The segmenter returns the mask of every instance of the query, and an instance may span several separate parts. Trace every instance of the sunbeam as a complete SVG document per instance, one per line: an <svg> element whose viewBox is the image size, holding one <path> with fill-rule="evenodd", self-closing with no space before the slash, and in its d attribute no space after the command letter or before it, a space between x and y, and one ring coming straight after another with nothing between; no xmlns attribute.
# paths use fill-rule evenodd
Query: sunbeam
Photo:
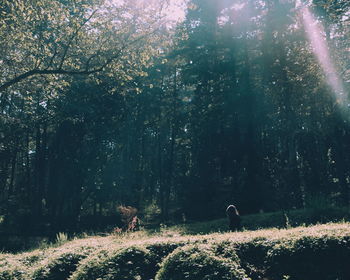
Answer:
<svg viewBox="0 0 350 280"><path fill-rule="evenodd" d="M306 33L307 37L311 45L313 51L326 77L328 83L332 90L335 97L337 103L342 110L348 107L348 97L341 79L332 60L328 46L326 40L323 35L325 32L321 22L317 21L307 5L302 5L300 1L297 1L296 7L300 9L302 16L303 23Z"/></svg>

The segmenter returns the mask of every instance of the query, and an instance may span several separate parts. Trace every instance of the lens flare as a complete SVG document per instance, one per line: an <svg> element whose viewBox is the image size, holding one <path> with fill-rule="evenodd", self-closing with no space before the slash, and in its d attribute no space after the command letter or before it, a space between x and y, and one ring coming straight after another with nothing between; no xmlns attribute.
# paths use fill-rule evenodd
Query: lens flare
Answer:
<svg viewBox="0 0 350 280"><path fill-rule="evenodd" d="M299 8L301 12L303 23L306 33L307 37L309 41L313 51L326 77L328 83L332 90L336 100L337 104L343 109L348 107L348 98L342 81L332 60L328 46L325 38L324 37L325 32L321 22L318 21L307 6L301 4L300 1L297 1L297 8Z"/></svg>

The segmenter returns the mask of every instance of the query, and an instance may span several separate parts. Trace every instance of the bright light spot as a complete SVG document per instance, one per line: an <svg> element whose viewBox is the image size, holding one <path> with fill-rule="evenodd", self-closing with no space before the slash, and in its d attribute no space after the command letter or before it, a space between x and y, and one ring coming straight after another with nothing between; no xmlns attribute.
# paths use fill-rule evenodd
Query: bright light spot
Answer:
<svg viewBox="0 0 350 280"><path fill-rule="evenodd" d="M122 6L124 4L124 0L106 0L105 4L110 5Z"/></svg>
<svg viewBox="0 0 350 280"><path fill-rule="evenodd" d="M218 19L218 24L221 25L225 25L229 20L229 16L227 15L221 15Z"/></svg>
<svg viewBox="0 0 350 280"><path fill-rule="evenodd" d="M245 5L245 3L239 3L241 4L238 3L236 4L235 4L230 8L233 10L237 11L243 9Z"/></svg>
<svg viewBox="0 0 350 280"><path fill-rule="evenodd" d="M169 1L169 5L165 8L164 13L165 15L169 20L178 22L179 21L183 21L185 18L186 5L185 1L181 0L171 0L173 1Z"/></svg>
<svg viewBox="0 0 350 280"><path fill-rule="evenodd" d="M167 20L176 22L183 21L185 17L186 5L186 0L167 0L169 1L161 0L106 0L107 2L112 3L118 6L127 5L141 7L145 10L150 7L158 7L162 14Z"/></svg>
<svg viewBox="0 0 350 280"><path fill-rule="evenodd" d="M336 101L342 108L346 107L347 102L347 94L345 94L345 89L341 79L338 74L335 66L331 58L329 49L325 38L323 34L325 34L324 29L321 23L315 19L313 15L307 6L301 7L302 16L304 27L306 31L307 37L311 45L313 51L317 59L325 74L328 83L332 89L334 93ZM300 6L300 2L298 0L297 7Z"/></svg>

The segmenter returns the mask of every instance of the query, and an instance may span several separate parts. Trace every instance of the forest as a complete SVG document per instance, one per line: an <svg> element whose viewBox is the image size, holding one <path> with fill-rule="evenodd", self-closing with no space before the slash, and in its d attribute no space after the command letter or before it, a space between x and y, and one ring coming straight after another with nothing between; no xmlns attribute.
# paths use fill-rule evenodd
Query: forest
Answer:
<svg viewBox="0 0 350 280"><path fill-rule="evenodd" d="M37 235L63 231L101 230L118 222L118 205L135 207L144 222L171 222L200 221L225 217L225 208L234 203L242 215L306 208L315 198L339 207L350 207L350 104L348 95L350 88L350 2L346 0L194 0L181 1L169 0L0 0L0 234Z"/></svg>

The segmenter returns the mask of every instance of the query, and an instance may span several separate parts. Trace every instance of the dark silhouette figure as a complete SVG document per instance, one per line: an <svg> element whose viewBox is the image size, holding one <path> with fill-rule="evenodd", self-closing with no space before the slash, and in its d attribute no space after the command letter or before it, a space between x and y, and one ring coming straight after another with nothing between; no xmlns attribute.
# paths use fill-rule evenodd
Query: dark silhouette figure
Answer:
<svg viewBox="0 0 350 280"><path fill-rule="evenodd" d="M239 213L237 209L234 205L229 205L226 210L226 213L229 220L229 227L231 231L239 230L240 229L241 219Z"/></svg>

